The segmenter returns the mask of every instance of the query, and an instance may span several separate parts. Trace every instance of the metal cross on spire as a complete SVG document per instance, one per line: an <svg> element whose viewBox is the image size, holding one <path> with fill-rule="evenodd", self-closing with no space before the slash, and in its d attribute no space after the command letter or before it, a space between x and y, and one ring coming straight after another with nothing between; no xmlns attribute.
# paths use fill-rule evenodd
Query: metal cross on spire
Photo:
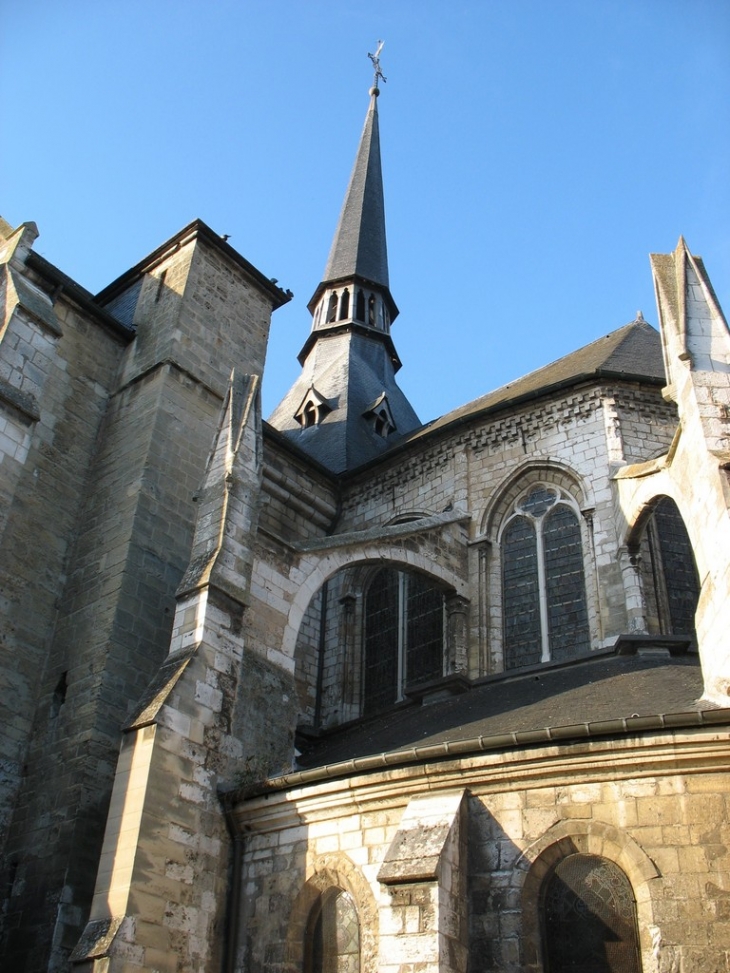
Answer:
<svg viewBox="0 0 730 973"><path fill-rule="evenodd" d="M379 81L381 78L384 83L388 81L381 70L380 61L380 54L384 45L384 41L378 39L378 45L375 54L368 53L368 56L372 62L374 70L374 78L373 87L377 90L379 87Z"/></svg>

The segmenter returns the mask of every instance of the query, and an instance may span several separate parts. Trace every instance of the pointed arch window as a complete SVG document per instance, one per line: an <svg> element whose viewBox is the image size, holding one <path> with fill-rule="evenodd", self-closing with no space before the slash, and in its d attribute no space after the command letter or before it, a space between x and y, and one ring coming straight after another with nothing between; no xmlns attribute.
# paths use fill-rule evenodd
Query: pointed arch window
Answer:
<svg viewBox="0 0 730 973"><path fill-rule="evenodd" d="M375 575L365 596L364 621L363 711L365 715L380 711L403 698L406 685L423 683L443 676L444 638L444 593L423 575L386 568Z"/></svg>
<svg viewBox="0 0 730 973"><path fill-rule="evenodd" d="M385 392L383 392L374 402L370 404L363 414L364 417L371 422L372 428L376 435L384 439L398 430Z"/></svg>
<svg viewBox="0 0 730 973"><path fill-rule="evenodd" d="M344 320L349 317L350 295L349 289L345 288L340 298L339 311L339 320Z"/></svg>
<svg viewBox="0 0 730 973"><path fill-rule="evenodd" d="M635 900L628 878L616 864L598 855L577 853L562 859L547 878L543 891L541 915L545 956L545 973L563 973L574 970L583 973L641 973Z"/></svg>
<svg viewBox="0 0 730 973"><path fill-rule="evenodd" d="M503 625L505 669L574 658L590 650L590 640L580 523L571 503L557 488L537 485L515 503L504 527L501 538Z"/></svg>
<svg viewBox="0 0 730 973"><path fill-rule="evenodd" d="M332 410L332 407L326 399L318 393L314 387L311 386L294 415L294 419L298 422L302 429L307 429L319 425Z"/></svg>
<svg viewBox="0 0 730 973"><path fill-rule="evenodd" d="M305 941L305 970L309 973L360 973L360 929L357 910L350 895L342 889L332 887L322 894L310 914Z"/></svg>
<svg viewBox="0 0 730 973"><path fill-rule="evenodd" d="M365 322L365 301L364 294L361 288L358 288L356 296L356 305L355 316L358 321Z"/></svg>
<svg viewBox="0 0 730 973"><path fill-rule="evenodd" d="M332 292L329 299L326 323L330 323L335 322L337 314L338 300L336 292Z"/></svg>
<svg viewBox="0 0 730 973"><path fill-rule="evenodd" d="M700 593L699 580L691 543L679 509L670 497L664 496L656 503L643 535L641 550L641 570L649 630L654 633L695 636L695 615Z"/></svg>
<svg viewBox="0 0 730 973"><path fill-rule="evenodd" d="M370 293L368 300L368 320L367 322L369 325L374 327L376 324L376 300L374 295Z"/></svg>

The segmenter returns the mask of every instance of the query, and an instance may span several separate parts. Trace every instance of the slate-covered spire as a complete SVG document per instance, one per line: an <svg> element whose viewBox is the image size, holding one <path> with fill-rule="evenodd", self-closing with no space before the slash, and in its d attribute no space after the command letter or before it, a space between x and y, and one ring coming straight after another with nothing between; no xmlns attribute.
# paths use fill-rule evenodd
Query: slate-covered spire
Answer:
<svg viewBox="0 0 730 973"><path fill-rule="evenodd" d="M400 364L389 330L398 313L389 285L377 102L379 94L378 81L384 79L379 66L380 43L376 55L370 55L375 71L375 82L370 91L370 102L354 165L324 275L308 306L313 319L310 333L299 356L303 372L268 420L270 424L335 473L351 469L377 456L421 424L412 407L394 380Z"/></svg>
<svg viewBox="0 0 730 973"><path fill-rule="evenodd" d="M355 162L325 270L323 283L358 276L387 288L389 281L377 101L380 89L373 87L370 91L371 98Z"/></svg>

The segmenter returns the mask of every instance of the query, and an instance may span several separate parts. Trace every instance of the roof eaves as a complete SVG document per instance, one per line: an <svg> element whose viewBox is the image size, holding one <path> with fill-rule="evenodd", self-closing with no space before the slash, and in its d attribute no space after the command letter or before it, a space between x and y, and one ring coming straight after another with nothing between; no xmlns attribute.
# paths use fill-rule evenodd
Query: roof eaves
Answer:
<svg viewBox="0 0 730 973"><path fill-rule="evenodd" d="M232 803L261 796L272 791L280 791L358 774L370 773L426 762L442 761L458 757L467 757L486 752L517 750L529 747L542 747L557 743L564 744L594 739L636 736L643 733L662 732L718 726L730 726L730 709L726 708L623 718L480 736L466 740L440 743L352 759L267 779L252 787L226 793L223 798Z"/></svg>
<svg viewBox="0 0 730 973"><path fill-rule="evenodd" d="M99 305L92 294L35 251L31 251L28 255L26 261L26 267L46 280L57 291L63 293L87 313L91 315L104 327L118 337L130 340L134 337L135 331L124 324Z"/></svg>
<svg viewBox="0 0 730 973"><path fill-rule="evenodd" d="M451 420L448 414L423 425L375 459L343 474L343 479L351 479L367 471L381 463L391 460L424 439L447 433L451 433L469 423L513 409L518 406L544 398L571 387L605 380L637 382L662 387L666 384L664 380L649 376L598 368L591 371L580 373L557 382L544 386L477 408L473 411L464 411L467 407L461 407L453 412L457 413Z"/></svg>

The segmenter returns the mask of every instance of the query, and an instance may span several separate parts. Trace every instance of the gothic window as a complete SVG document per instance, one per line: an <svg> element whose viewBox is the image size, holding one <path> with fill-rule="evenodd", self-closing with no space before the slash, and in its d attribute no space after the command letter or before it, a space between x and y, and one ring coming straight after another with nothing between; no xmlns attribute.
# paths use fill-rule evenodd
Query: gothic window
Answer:
<svg viewBox="0 0 730 973"><path fill-rule="evenodd" d="M376 300L374 295L370 294L368 301L368 324L375 327L376 321Z"/></svg>
<svg viewBox="0 0 730 973"><path fill-rule="evenodd" d="M544 888L541 914L545 955L545 973L565 973L570 970L585 973L641 973L635 902L632 888L625 874L615 863L594 854L573 854L561 860L548 878Z"/></svg>
<svg viewBox="0 0 730 973"><path fill-rule="evenodd" d="M311 386L307 394L294 415L294 419L298 422L303 429L311 428L320 424L332 409L328 402Z"/></svg>
<svg viewBox="0 0 730 973"><path fill-rule="evenodd" d="M699 598L699 581L690 540L680 513L673 500L665 496L656 503L643 537L641 552L641 567L649 630L654 633L695 636L694 618Z"/></svg>
<svg viewBox="0 0 730 973"><path fill-rule="evenodd" d="M387 410L386 409L382 409L374 414L374 430L379 437L386 438L392 432L394 428Z"/></svg>
<svg viewBox="0 0 730 973"><path fill-rule="evenodd" d="M336 291L330 294L326 323L330 323L336 321L337 309L337 304L338 304Z"/></svg>
<svg viewBox="0 0 730 973"><path fill-rule="evenodd" d="M358 288L356 298L356 309L355 316L358 321L364 322L365 318L365 302L363 290Z"/></svg>
<svg viewBox="0 0 730 973"><path fill-rule="evenodd" d="M305 970L309 973L360 973L360 931L357 911L350 895L341 889L331 888L321 896L310 915L305 941L306 951Z"/></svg>
<svg viewBox="0 0 730 973"><path fill-rule="evenodd" d="M406 685L422 683L443 676L444 619L444 597L442 591L422 575L385 568L378 572L369 586L364 602L364 679L363 712L367 715L388 707L403 698Z"/></svg>
<svg viewBox="0 0 730 973"><path fill-rule="evenodd" d="M349 290L345 288L340 299L339 314L339 319L342 320L347 319L349 315L349 307L350 295Z"/></svg>
<svg viewBox="0 0 730 973"><path fill-rule="evenodd" d="M302 411L302 423L303 428L308 428L315 425L317 422L317 409L313 402L308 401L305 405Z"/></svg>
<svg viewBox="0 0 730 973"><path fill-rule="evenodd" d="M368 408L362 415L371 422L372 428L376 435L384 439L397 430L396 424L393 416L385 393L383 392Z"/></svg>
<svg viewBox="0 0 730 973"><path fill-rule="evenodd" d="M558 488L537 485L516 502L503 530L501 538L505 668L515 668L552 660L559 661L574 658L590 649L590 641L580 525L577 514Z"/></svg>

